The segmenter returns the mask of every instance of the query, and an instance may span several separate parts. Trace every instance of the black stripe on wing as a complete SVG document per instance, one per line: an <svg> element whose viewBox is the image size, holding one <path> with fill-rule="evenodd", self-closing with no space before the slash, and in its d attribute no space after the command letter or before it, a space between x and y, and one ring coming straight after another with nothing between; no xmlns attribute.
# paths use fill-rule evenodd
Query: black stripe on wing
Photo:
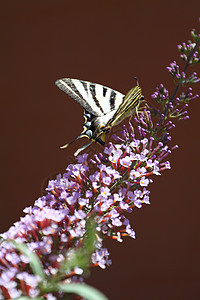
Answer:
<svg viewBox="0 0 200 300"><path fill-rule="evenodd" d="M96 92L95 87L96 85L92 83L90 83L89 90L90 88L90 92L94 101L96 105L104 115L104 109L103 111L102 107L99 102L97 98L96 97Z"/></svg>
<svg viewBox="0 0 200 300"><path fill-rule="evenodd" d="M71 78L63 78L63 79L59 79L55 82L56 86L57 86L71 97L75 100L82 106L83 106L85 110L94 115L98 116L100 115L96 112L94 110L91 106L84 98L76 87ZM83 86L85 90L87 93L88 94L87 86L85 82L81 81L79 81Z"/></svg>
<svg viewBox="0 0 200 300"><path fill-rule="evenodd" d="M111 92L110 99L110 109L113 110L115 109L115 105L116 93L113 89Z"/></svg>
<svg viewBox="0 0 200 300"><path fill-rule="evenodd" d="M103 86L103 97L107 96L106 95L106 93L108 89L107 88Z"/></svg>
<svg viewBox="0 0 200 300"><path fill-rule="evenodd" d="M72 81L72 79L68 79L67 82L68 86L76 93L78 97L82 99L83 97L77 88Z"/></svg>
<svg viewBox="0 0 200 300"><path fill-rule="evenodd" d="M84 88L88 96L88 92L87 83L85 81L81 80L80 81Z"/></svg>

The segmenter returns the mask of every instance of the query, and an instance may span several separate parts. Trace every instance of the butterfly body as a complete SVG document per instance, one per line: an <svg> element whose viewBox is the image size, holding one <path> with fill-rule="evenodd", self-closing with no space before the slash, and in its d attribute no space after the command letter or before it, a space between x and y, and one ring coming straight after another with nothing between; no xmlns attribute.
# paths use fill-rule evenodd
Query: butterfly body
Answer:
<svg viewBox="0 0 200 300"><path fill-rule="evenodd" d="M117 110L114 110L102 116L95 116L91 114L90 115L91 122L90 120L89 122L87 118L86 121L83 126L84 126L84 131L83 129L82 135L87 137L92 140L102 145L106 144L105 143L105 134L110 130L111 126L109 126L109 122L112 118L116 111ZM87 117L89 113L87 111ZM86 115L85 113L84 117Z"/></svg>
<svg viewBox="0 0 200 300"><path fill-rule="evenodd" d="M55 84L62 90L77 101L80 105L84 107L85 111L84 115L85 121L83 125L84 129L83 131L76 139L83 137L86 137L93 141L103 145L105 144L105 136L108 131L114 126L120 123L124 119L129 116L132 115L137 108L144 97L142 95L141 89L138 85L133 88L125 95L119 92L107 87L97 84L86 81L76 79L64 78L56 81ZM80 149L76 152L79 153L85 146Z"/></svg>

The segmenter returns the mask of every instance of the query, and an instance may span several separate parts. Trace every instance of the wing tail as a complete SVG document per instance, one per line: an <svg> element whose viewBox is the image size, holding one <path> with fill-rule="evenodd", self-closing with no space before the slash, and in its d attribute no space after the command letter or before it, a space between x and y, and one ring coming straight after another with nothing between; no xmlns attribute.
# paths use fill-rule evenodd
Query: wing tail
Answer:
<svg viewBox="0 0 200 300"><path fill-rule="evenodd" d="M93 141L91 141L91 142L83 146L77 150L74 154L75 157L83 150L87 148L87 147L93 143ZM82 134L80 135L75 139L71 142L64 145L59 148L64 149L71 145L73 143L80 138L84 137L83 136Z"/></svg>
<svg viewBox="0 0 200 300"><path fill-rule="evenodd" d="M66 148L77 140L82 137L82 134L80 135L75 139L69 143L66 144L60 147L61 149L65 149Z"/></svg>
<svg viewBox="0 0 200 300"><path fill-rule="evenodd" d="M77 150L74 154L75 157L83 150L87 148L87 147L93 143L93 141L91 141L91 142L83 146Z"/></svg>

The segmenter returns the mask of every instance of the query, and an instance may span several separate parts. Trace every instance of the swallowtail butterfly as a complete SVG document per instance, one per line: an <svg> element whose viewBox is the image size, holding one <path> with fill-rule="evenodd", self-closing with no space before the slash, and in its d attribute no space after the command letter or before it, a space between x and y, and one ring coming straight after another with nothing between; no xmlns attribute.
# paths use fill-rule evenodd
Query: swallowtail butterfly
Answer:
<svg viewBox="0 0 200 300"><path fill-rule="evenodd" d="M76 156L81 151L91 144L93 141L103 145L105 144L105 136L113 126L119 124L122 120L136 112L141 102L145 98L142 95L141 89L138 84L134 87L125 95L111 88L106 87L99 84L94 83L76 79L65 78L61 79L58 79L55 83L58 87L66 93L73 98L85 109L84 116L85 120L83 125L84 129L82 133L73 141L70 144L81 137L88 137L91 141L89 144L85 145L76 151L74 155ZM69 144L63 146L60 148L66 148Z"/></svg>

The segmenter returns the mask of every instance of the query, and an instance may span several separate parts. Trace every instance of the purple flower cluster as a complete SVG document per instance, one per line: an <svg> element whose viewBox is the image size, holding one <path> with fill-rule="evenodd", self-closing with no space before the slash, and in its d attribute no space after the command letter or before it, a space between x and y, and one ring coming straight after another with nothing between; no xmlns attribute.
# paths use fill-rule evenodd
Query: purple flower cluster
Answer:
<svg viewBox="0 0 200 300"><path fill-rule="evenodd" d="M186 63L185 67L184 67L183 71L180 72L180 68L176 61L173 61L167 69L171 75L177 82L179 84L183 84L188 83L192 84L200 82L200 78L197 77L197 73L193 72L192 74L187 77L186 75L186 71L189 65L194 65L200 62L200 48L198 47L200 39L200 35L196 33L196 32L195 28L191 31L191 35L194 41L189 40L188 43L183 43L177 46L180 52L180 56Z"/></svg>
<svg viewBox="0 0 200 300"><path fill-rule="evenodd" d="M191 41L188 41L188 43L183 42L183 43L177 46L179 50L179 51L184 54L181 54L180 57L185 61L187 61L188 55L190 54L191 50L193 50L196 45L196 43L192 43ZM198 52L199 51L195 51L193 54L193 59L195 62L195 64L198 60L198 56L197 58Z"/></svg>
<svg viewBox="0 0 200 300"><path fill-rule="evenodd" d="M171 75L171 76L177 80L177 82L182 84L189 83L193 84L199 82L200 80L200 78L197 77L197 73L195 72L193 72L187 79L186 77L186 73L184 71L180 72L179 70L180 68L176 61L173 61L167 69Z"/></svg>
<svg viewBox="0 0 200 300"><path fill-rule="evenodd" d="M154 174L159 176L161 171L170 168L169 162L163 162L164 157L169 153L168 148L160 142L153 147L154 139L135 139L131 127L122 131L121 144L110 143L104 150L104 154L95 155L91 160L93 172L89 166L87 158L87 154L79 155L77 164L68 165L65 175L58 175L56 179L50 181L47 188L48 194L35 201L34 206L24 209L26 215L17 222L5 233L0 236L5 239L1 245L1 268L0 287L5 297L16 298L22 295L34 297L38 296L41 278L32 274L29 265L29 259L14 248L8 241L13 239L18 243L24 243L40 257L46 276L54 276L58 274L63 262L70 260L72 248L81 247L86 228L86 221L92 214L97 224L98 241L91 256L90 266L98 266L104 268L111 263L108 250L103 247L103 238L111 238L121 242L124 235L135 238L135 233L131 227L130 223L124 212L130 213L134 207L141 208L143 204L149 204L149 192L147 188L152 181L149 176ZM82 281L83 270L78 265L69 270L64 279L73 282ZM49 299L50 293L43 296Z"/></svg>
<svg viewBox="0 0 200 300"><path fill-rule="evenodd" d="M176 87L174 91L170 97L168 90L161 84L157 86L156 90L152 95L152 99L157 103L161 104L161 110L157 109L151 108L151 115L159 117L159 122L155 125L151 125L152 132L152 136L158 137L158 132L164 133L162 132L168 133L169 129L175 126L170 119L166 124L167 119L174 118L181 120L188 119L189 117L187 111L188 104L194 99L200 95L193 95L191 86L186 92L182 91L179 96L177 96L178 90L183 87L187 84L194 84L199 82L200 78L197 77L196 71L189 75L188 76L186 72L189 66L200 62L199 53L200 55L200 49L199 45L200 41L200 36L196 32L194 28L191 32L191 35L193 39L193 42L189 41L178 46L178 48L181 53L181 58L186 61L185 67L180 72L180 66L174 60L167 69L172 77L175 79ZM170 128L165 126L168 124ZM163 138L160 139L164 142Z"/></svg>
<svg viewBox="0 0 200 300"><path fill-rule="evenodd" d="M199 33L198 35L195 29L194 28L191 32L191 35L194 41L192 42L190 39L187 43L183 42L183 43L178 45L178 48L181 54L180 53L180 57L185 61L188 61L188 64L195 64L200 62L200 56L199 58L200 51L198 47L197 49L197 45L199 41L200 37ZM191 54L192 52L192 56Z"/></svg>
<svg viewBox="0 0 200 300"><path fill-rule="evenodd" d="M184 83L186 78L186 76L185 72L181 72L181 74L179 70L179 65L175 62L177 61L173 61L167 69L171 75L173 77L179 82L180 82Z"/></svg>
<svg viewBox="0 0 200 300"><path fill-rule="evenodd" d="M169 97L169 93L167 89L165 88L163 84L160 84L160 85L156 87L156 91L152 94L152 98L158 103L162 103L161 104L166 102L167 100L168 102Z"/></svg>
<svg viewBox="0 0 200 300"><path fill-rule="evenodd" d="M160 84L160 85L156 87L156 91L151 96L154 101L161 104L163 109L164 114L160 112L160 122L162 119L162 126L165 119L166 121L166 116L170 118L176 118L180 120L184 120L189 118L187 110L189 103L193 100L200 96L198 94L194 95L193 95L191 86L190 86L185 94L185 92L181 92L180 96L175 98L169 98L169 93L167 89L165 88L163 84ZM172 126L176 126L171 122L173 121L168 121L170 122ZM167 132L170 129L172 128L167 128ZM159 114L158 112L157 110L157 114Z"/></svg>

